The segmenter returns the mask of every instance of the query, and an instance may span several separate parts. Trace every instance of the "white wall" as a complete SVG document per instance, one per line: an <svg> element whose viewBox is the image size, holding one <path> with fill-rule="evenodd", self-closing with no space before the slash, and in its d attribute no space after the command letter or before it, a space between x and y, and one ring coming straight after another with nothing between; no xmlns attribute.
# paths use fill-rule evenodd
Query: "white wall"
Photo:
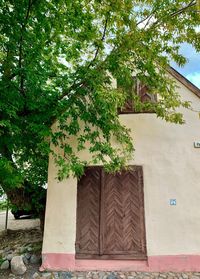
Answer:
<svg viewBox="0 0 200 279"><path fill-rule="evenodd" d="M186 124L182 125L169 124L162 120L156 118L155 114L132 114L120 116L121 122L131 128L135 149L134 160L130 162L130 165L142 165L144 174L144 188L147 249L148 255L169 255L192 254L200 254L200 149L196 149L192 146L195 140L200 140L200 120L197 113L188 110L184 110ZM45 227L43 249L43 253L74 253L75 236L76 226L76 180L71 178L60 183L56 182L56 170L51 159L50 159L49 169L48 192ZM194 107L200 110L200 99L179 83L180 89L179 90L183 99L192 101ZM174 198L177 202L177 206L169 206L169 200ZM88 159L88 155L85 151L82 156Z"/></svg>

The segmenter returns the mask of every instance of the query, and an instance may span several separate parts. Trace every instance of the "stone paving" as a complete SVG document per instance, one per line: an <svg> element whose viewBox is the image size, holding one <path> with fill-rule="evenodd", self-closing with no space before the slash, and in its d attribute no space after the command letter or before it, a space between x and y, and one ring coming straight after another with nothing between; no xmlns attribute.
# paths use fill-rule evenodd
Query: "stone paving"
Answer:
<svg viewBox="0 0 200 279"><path fill-rule="evenodd" d="M99 271L101 272L73 272L75 273L67 272L56 272L48 274L52 276L48 278L50 278L61 279L59 278L66 279L176 279L196 279L200 278L200 272L196 272L176 273L171 272L165 273L161 273L135 272L105 272Z"/></svg>
<svg viewBox="0 0 200 279"><path fill-rule="evenodd" d="M192 272L182 273L175 273L171 272L165 273L157 273L135 272L104 272L100 271L101 272L53 272L38 274L40 273L35 273L32 278L35 279L40 279L44 278L49 279L196 279L200 278L200 272L196 272L190 273Z"/></svg>
<svg viewBox="0 0 200 279"><path fill-rule="evenodd" d="M11 273L6 273L2 274L0 271L0 279L200 279L200 272L194 272L176 273L174 272L162 273L132 272L105 272L101 271L97 272L98 271L88 272L39 272L37 268L32 268L31 273L29 268L26 273L22 275L15 275Z"/></svg>

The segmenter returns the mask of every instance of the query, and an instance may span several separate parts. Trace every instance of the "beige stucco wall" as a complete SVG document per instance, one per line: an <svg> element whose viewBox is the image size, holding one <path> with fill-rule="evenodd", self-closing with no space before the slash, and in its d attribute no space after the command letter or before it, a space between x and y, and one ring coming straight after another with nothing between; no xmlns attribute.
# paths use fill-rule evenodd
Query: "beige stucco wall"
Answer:
<svg viewBox="0 0 200 279"><path fill-rule="evenodd" d="M192 254L200 254L200 149L196 149L192 146L195 140L200 140L200 120L197 113L188 110L184 110L186 124L182 125L169 124L162 120L157 118L154 114L132 114L120 116L121 122L127 125L131 129L135 147L135 151L134 160L129 164L142 165L144 174L144 190L146 231L147 249L148 255L169 255ZM50 159L49 169L48 192L46 214L44 238L43 249L43 253L75 253L74 249L76 229L76 180L71 178L60 183L56 182L56 170L51 159ZM193 103L193 107L200 110L200 99L179 83L180 89L179 90L183 99L189 100ZM177 199L177 206L171 206L168 204L170 199ZM81 155L87 158L88 154L85 152Z"/></svg>

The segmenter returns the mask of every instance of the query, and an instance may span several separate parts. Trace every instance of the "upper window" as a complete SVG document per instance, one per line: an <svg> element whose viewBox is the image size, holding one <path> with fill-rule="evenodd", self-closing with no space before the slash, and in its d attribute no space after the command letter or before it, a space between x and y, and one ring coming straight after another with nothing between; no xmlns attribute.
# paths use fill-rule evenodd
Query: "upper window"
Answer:
<svg viewBox="0 0 200 279"><path fill-rule="evenodd" d="M154 111L151 104L155 104L157 102L157 98L156 94L152 94L147 86L141 82L135 77L133 77L133 81L131 85L127 88L126 87L126 92L128 92L126 97L126 101L123 107L118 110L120 114L131 113L153 113ZM117 85L120 87L120 84Z"/></svg>

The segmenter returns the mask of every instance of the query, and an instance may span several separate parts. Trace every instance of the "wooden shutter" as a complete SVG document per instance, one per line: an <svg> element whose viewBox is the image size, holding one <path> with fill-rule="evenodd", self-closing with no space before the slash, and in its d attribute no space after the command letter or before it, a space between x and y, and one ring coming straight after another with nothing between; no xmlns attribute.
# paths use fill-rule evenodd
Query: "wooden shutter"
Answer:
<svg viewBox="0 0 200 279"><path fill-rule="evenodd" d="M143 190L142 168L138 166L128 171L124 171L120 174L112 175L114 174L104 174L103 192L103 196L102 200L103 204L102 217L102 225L101 229L102 233L102 254L107 255L119 255L119 258L142 259L146 258L145 232L144 223L144 213ZM124 255L124 257L120 256Z"/></svg>
<svg viewBox="0 0 200 279"><path fill-rule="evenodd" d="M157 99L157 98L156 94L153 94L149 93L149 90L147 86L139 81L137 81L137 86L136 91L140 98L141 102L145 103L146 102L152 103L156 103Z"/></svg>
<svg viewBox="0 0 200 279"><path fill-rule="evenodd" d="M85 174L78 183L77 208L77 226L76 249L76 258L83 258L122 259L146 259L145 229L144 222L143 180L142 167L138 166L134 166L128 170L116 175L105 173L101 167L91 167L87 168Z"/></svg>
<svg viewBox="0 0 200 279"><path fill-rule="evenodd" d="M89 255L99 255L99 228L100 220L99 222L100 215L99 217L100 205L100 187L101 179L100 175L101 173L101 169L97 167L90 167L86 169L85 173L82 177L78 182L77 205L77 228L76 243L75 247L77 256L82 254Z"/></svg>
<svg viewBox="0 0 200 279"><path fill-rule="evenodd" d="M123 107L123 108L118 109L118 113L120 114L139 113L146 113L144 112L152 113L155 111L151 109L143 109L140 111L137 110L134 104L133 96L136 94L139 98L139 100L143 103L150 103L152 104L157 102L157 96L156 94L152 94L147 86L135 77L133 77L133 82L129 89L126 101Z"/></svg>
<svg viewBox="0 0 200 279"><path fill-rule="evenodd" d="M118 109L118 113L120 114L124 114L128 113L126 114L133 113L134 111L133 104L133 100L131 95L130 97L127 97L127 99L123 107L123 108Z"/></svg>

